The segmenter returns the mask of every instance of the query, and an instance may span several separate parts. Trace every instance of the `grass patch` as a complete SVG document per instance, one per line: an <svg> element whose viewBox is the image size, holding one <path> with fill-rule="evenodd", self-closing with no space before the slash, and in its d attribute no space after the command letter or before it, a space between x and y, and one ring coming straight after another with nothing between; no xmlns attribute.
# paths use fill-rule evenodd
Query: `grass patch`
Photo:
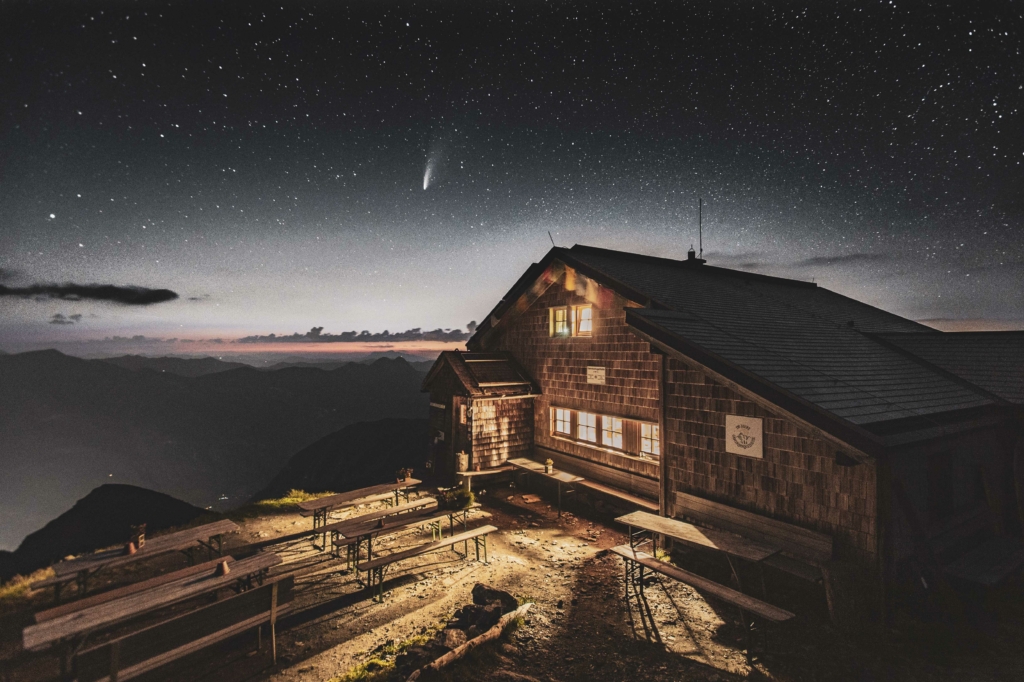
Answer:
<svg viewBox="0 0 1024 682"><path fill-rule="evenodd" d="M303 502L337 494L330 491L312 493L296 489L291 489L282 497L257 501L238 508L229 513L229 518L236 520L242 520L259 516L285 513L297 511L297 505Z"/></svg>
<svg viewBox="0 0 1024 682"><path fill-rule="evenodd" d="M31 590L30 585L35 582L54 576L53 568L47 568L39 569L27 576L16 575L10 580L0 586L0 603L6 607L15 605L23 601L27 601Z"/></svg>
<svg viewBox="0 0 1024 682"><path fill-rule="evenodd" d="M440 625L433 626L422 633L404 641L387 643L378 647L370 652L370 659L358 665L343 675L331 678L330 682L383 682L389 679L394 670L396 657L412 647L426 645L440 628Z"/></svg>

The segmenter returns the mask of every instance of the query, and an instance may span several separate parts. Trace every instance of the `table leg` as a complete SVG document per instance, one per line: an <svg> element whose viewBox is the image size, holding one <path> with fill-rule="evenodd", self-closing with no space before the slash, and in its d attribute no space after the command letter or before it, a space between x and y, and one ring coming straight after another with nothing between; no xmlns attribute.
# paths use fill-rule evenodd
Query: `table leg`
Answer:
<svg viewBox="0 0 1024 682"><path fill-rule="evenodd" d="M562 513L561 500L561 481L556 482L558 494L558 517L561 518Z"/></svg>

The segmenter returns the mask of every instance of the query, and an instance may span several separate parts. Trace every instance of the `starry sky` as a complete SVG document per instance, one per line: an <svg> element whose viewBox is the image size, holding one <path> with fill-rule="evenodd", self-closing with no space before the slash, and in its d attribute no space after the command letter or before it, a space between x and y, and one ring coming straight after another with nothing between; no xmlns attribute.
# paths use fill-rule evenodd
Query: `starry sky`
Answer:
<svg viewBox="0 0 1024 682"><path fill-rule="evenodd" d="M0 116L0 285L15 293L36 286L97 284L173 291L178 297L149 304L49 295L0 295L0 348L6 350L118 338L211 340L273 333L456 329L485 316L526 267L552 246L579 243L681 258L697 236L697 199L704 197L704 254L711 264L809 280L908 317L961 328L1024 328L1024 7L1010 2L931 4L904 2L385 2L82 2L0 4Z"/></svg>

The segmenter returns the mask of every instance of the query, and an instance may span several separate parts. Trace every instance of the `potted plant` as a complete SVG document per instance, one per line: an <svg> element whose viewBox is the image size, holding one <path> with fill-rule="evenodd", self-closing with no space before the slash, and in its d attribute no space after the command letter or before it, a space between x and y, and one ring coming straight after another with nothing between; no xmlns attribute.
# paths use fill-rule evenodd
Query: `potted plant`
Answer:
<svg viewBox="0 0 1024 682"><path fill-rule="evenodd" d="M403 482L407 480L412 475L413 471L411 468L407 468L403 467L397 471L397 482Z"/></svg>
<svg viewBox="0 0 1024 682"><path fill-rule="evenodd" d="M544 472L547 474L551 474L553 469L553 460L549 458L544 461Z"/></svg>
<svg viewBox="0 0 1024 682"><path fill-rule="evenodd" d="M445 490L438 496L438 501L440 509L455 510L466 509L475 502L475 497L474 493L463 488Z"/></svg>

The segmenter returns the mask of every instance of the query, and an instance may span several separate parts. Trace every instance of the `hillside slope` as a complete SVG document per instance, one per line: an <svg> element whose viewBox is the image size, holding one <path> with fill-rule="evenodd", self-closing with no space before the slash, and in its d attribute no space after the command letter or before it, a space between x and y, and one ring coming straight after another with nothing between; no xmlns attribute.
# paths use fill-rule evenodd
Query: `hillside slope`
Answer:
<svg viewBox="0 0 1024 682"><path fill-rule="evenodd" d="M84 360L49 351L0 356L0 441L4 457L0 488L0 548L12 549L23 537L67 509L68 503L104 483L128 483L169 494L197 506L225 509L239 504L268 483L292 454L351 423L389 417L426 417L428 396L419 392L423 374L401 359L347 364L331 372L304 367L267 372L245 367L189 378L168 372L133 371L99 360Z"/></svg>
<svg viewBox="0 0 1024 682"><path fill-rule="evenodd" d="M147 523L147 534L187 523L207 512L165 494L129 485L107 484L97 488L75 503L73 507L28 536L14 553L0 553L0 580L5 580L18 573L26 575L37 569L42 568L68 555L89 552L93 550L126 542L131 535L131 525Z"/></svg>
<svg viewBox="0 0 1024 682"><path fill-rule="evenodd" d="M341 492L393 480L397 470L404 467L413 468L415 477L423 479L428 451L428 419L385 419L377 421L353 424L325 437L294 455L269 485L257 494L257 499L276 497L293 488L314 492L326 490Z"/></svg>

